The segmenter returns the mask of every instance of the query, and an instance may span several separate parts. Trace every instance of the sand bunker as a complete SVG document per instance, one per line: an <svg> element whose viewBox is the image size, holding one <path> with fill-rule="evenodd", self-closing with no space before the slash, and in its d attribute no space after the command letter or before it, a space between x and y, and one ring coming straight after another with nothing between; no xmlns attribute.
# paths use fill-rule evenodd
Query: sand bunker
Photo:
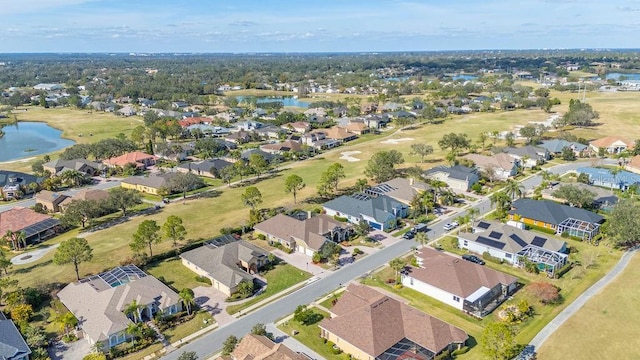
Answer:
<svg viewBox="0 0 640 360"><path fill-rule="evenodd" d="M349 162L355 162L360 161L360 159L353 156L361 153L361 151L347 151L341 153L341 157L339 159L345 160Z"/></svg>
<svg viewBox="0 0 640 360"><path fill-rule="evenodd" d="M407 141L412 141L415 139L413 138L401 138L397 139L388 139L380 142L383 144L387 144L396 145L402 142Z"/></svg>

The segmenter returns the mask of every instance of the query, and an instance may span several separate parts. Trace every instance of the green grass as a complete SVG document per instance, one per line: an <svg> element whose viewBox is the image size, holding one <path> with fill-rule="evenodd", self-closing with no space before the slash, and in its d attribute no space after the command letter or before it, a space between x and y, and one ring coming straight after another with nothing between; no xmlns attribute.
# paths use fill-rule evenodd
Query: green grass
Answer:
<svg viewBox="0 0 640 360"><path fill-rule="evenodd" d="M169 342L172 343L177 341L200 330L213 324L214 320L208 312L204 311L199 311L192 319L175 327L167 329L163 333L166 337Z"/></svg>
<svg viewBox="0 0 640 360"><path fill-rule="evenodd" d="M135 353L127 355L119 359L126 360L139 360L143 359L147 356L156 353L160 354L158 353L163 349L163 345L159 343L154 343L148 347L141 350ZM85 340L80 340L83 341Z"/></svg>
<svg viewBox="0 0 640 360"><path fill-rule="evenodd" d="M178 292L184 288L188 288L192 289L199 286L211 286L207 284L195 280L197 275L182 265L181 258L173 258L146 266L144 270L157 278L164 277L164 282Z"/></svg>
<svg viewBox="0 0 640 360"><path fill-rule="evenodd" d="M267 289L261 294L243 303L229 306L225 309L229 314L233 314L254 304L289 288L294 285L299 283L311 277L311 274L296 268L294 266L287 264L279 264L273 269L267 272L263 275L267 282Z"/></svg>
<svg viewBox="0 0 640 360"><path fill-rule="evenodd" d="M317 353L325 359L348 359L348 355L343 353L339 355L335 355L327 344L324 343L323 339L319 337L320 331L318 324L304 325L292 319L282 324L278 328L290 336L291 336ZM329 314L315 307L312 308L315 313L320 314L324 317L329 317ZM295 336L292 335L294 330L299 332Z"/></svg>
<svg viewBox="0 0 640 360"><path fill-rule="evenodd" d="M335 293L325 300L320 303L320 305L328 309L331 309L333 306L333 301L339 299L346 292L342 291L338 293Z"/></svg>

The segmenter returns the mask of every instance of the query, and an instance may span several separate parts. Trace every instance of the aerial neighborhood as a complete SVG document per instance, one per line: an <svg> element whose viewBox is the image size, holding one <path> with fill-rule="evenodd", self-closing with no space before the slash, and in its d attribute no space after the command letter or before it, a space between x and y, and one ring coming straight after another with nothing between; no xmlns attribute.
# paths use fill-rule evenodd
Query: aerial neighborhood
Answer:
<svg viewBox="0 0 640 360"><path fill-rule="evenodd" d="M640 237L640 136L625 115L608 108L617 100L637 110L637 87L606 75L616 73L633 74L634 68L619 69L612 56L526 53L465 58L455 54L396 54L362 55L262 57L238 55L238 64L224 57L116 55L75 60L85 68L82 77L61 74L54 62L42 61L53 72L41 82L15 75L31 72L33 64L20 58L1 66L0 153L0 360L89 359L353 359L532 359L531 353L550 354L557 345L574 342L573 328L597 325L570 322L541 341L538 336L560 313L582 322L587 315L569 305L585 296L608 297L621 293L614 281L600 292L587 290L612 271L627 272L615 264L629 262ZM23 129L33 129L44 137L33 140ZM531 60L543 56L544 67ZM601 341L585 336L584 343Z"/></svg>

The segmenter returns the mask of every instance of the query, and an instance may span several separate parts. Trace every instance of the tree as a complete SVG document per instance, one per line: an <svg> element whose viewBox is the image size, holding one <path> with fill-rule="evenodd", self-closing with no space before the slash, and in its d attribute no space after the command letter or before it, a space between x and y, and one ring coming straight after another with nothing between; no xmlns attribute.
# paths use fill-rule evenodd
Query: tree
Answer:
<svg viewBox="0 0 640 360"><path fill-rule="evenodd" d="M11 319L15 321L16 323L20 324L24 323L28 323L33 315L33 309L32 305L28 304L17 304L11 308L10 315L11 313Z"/></svg>
<svg viewBox="0 0 640 360"><path fill-rule="evenodd" d="M251 330L251 334L257 335L260 336L267 336L268 338L268 333L265 325L261 323L258 323L254 325Z"/></svg>
<svg viewBox="0 0 640 360"><path fill-rule="evenodd" d="M218 177L225 183L230 187L231 181L235 175L235 168L232 164L231 166L227 166L222 168L223 169L218 170Z"/></svg>
<svg viewBox="0 0 640 360"><path fill-rule="evenodd" d="M132 189L126 189L121 187L117 187L109 190L109 196L107 200L107 204L111 207L122 211L122 216L125 217L127 209L135 206L142 203L142 196L136 191Z"/></svg>
<svg viewBox="0 0 640 360"><path fill-rule="evenodd" d="M224 341L222 351L223 356L224 355L228 355L232 353L235 349L238 343L238 338L233 335L231 335Z"/></svg>
<svg viewBox="0 0 640 360"><path fill-rule="evenodd" d="M285 179L285 192L288 193L292 193L294 198L294 205L297 201L297 193L301 190L306 186L303 179L298 175L294 174L292 174Z"/></svg>
<svg viewBox="0 0 640 360"><path fill-rule="evenodd" d="M420 231L421 232L417 232L414 238L415 241L422 246L424 246L429 242L429 238L426 232Z"/></svg>
<svg viewBox="0 0 640 360"><path fill-rule="evenodd" d="M243 280L238 284L237 289L238 293L244 298L250 297L254 293L255 289L255 285L253 281L254 280Z"/></svg>
<svg viewBox="0 0 640 360"><path fill-rule="evenodd" d="M334 163L328 167L326 171L322 173L319 182L317 186L318 192L321 196L325 196L331 194L337 193L340 179L345 178L344 167L339 163Z"/></svg>
<svg viewBox="0 0 640 360"><path fill-rule="evenodd" d="M6 277L7 276L9 275L8 270L12 265L11 260L7 258L5 252L0 249L0 269L4 271ZM2 271L0 271L0 276L2 275Z"/></svg>
<svg viewBox="0 0 640 360"><path fill-rule="evenodd" d="M411 145L411 155L416 155L420 157L422 163L424 162L424 158L429 155L431 155L434 151L433 147L430 145L425 144L421 143L416 143Z"/></svg>
<svg viewBox="0 0 640 360"><path fill-rule="evenodd" d="M496 211L497 211L500 217L504 217L509 209L511 205L511 199L504 191L500 191L491 195L490 198L491 205L496 207Z"/></svg>
<svg viewBox="0 0 640 360"><path fill-rule="evenodd" d="M576 156L574 150L567 146L562 149L561 156L562 160L568 161L572 161L576 160Z"/></svg>
<svg viewBox="0 0 640 360"><path fill-rule="evenodd" d="M72 200L70 204L64 209L64 213L61 218L62 222L66 225L74 225L81 224L82 228L84 229L87 223L93 219L101 215L102 211L99 203L94 200Z"/></svg>
<svg viewBox="0 0 640 360"><path fill-rule="evenodd" d="M543 304L552 304L557 303L560 299L559 288L547 282L539 281L531 283L526 286L526 291Z"/></svg>
<svg viewBox="0 0 640 360"><path fill-rule="evenodd" d="M244 205L251 207L252 210L255 210L257 206L262 203L262 195L258 188L253 186L250 186L245 189L244 193L241 194L241 199Z"/></svg>
<svg viewBox="0 0 640 360"><path fill-rule="evenodd" d="M23 243L26 247L26 235L24 231L17 231L15 232L11 230L7 230L5 234L3 235L2 239L7 242L11 244L11 248L15 250L20 250Z"/></svg>
<svg viewBox="0 0 640 360"><path fill-rule="evenodd" d="M554 191L552 195L557 198L563 199L568 202L570 206L574 206L584 208L588 208L592 206L595 200L596 194L588 189L583 189L578 187L574 185L562 185L555 191Z"/></svg>
<svg viewBox="0 0 640 360"><path fill-rule="evenodd" d="M179 355L178 360L198 360L198 356L196 352L194 351L186 351Z"/></svg>
<svg viewBox="0 0 640 360"><path fill-rule="evenodd" d="M132 302L126 305L123 311L127 317L131 318L134 323L138 323L137 322L142 320L141 317L141 310L143 306L141 305L134 299Z"/></svg>
<svg viewBox="0 0 640 360"><path fill-rule="evenodd" d="M136 337L137 338L141 337L142 333L142 330L140 324L136 323L130 323L125 330L126 333L131 336L131 338L133 346L135 346L136 341Z"/></svg>
<svg viewBox="0 0 640 360"><path fill-rule="evenodd" d="M265 158L260 154L254 153L249 156L249 165L259 178L260 178L261 174L267 169L269 165Z"/></svg>
<svg viewBox="0 0 640 360"><path fill-rule="evenodd" d="M91 260L93 256L92 253L92 249L85 238L71 238L71 239L61 242L54 255L54 263L58 265L73 264L77 279L80 280L79 271L79 264L83 262L87 262Z"/></svg>
<svg viewBox="0 0 640 360"><path fill-rule="evenodd" d="M481 344L483 353L492 360L507 360L513 358L517 353L516 333L514 328L508 324L503 322L493 322L486 325L481 338Z"/></svg>
<svg viewBox="0 0 640 360"><path fill-rule="evenodd" d="M640 204L633 199L623 199L618 202L608 218L606 229L606 234L616 247L631 247L640 244Z"/></svg>
<svg viewBox="0 0 640 360"><path fill-rule="evenodd" d="M395 165L403 164L404 160L402 154L396 150L391 150L387 151L379 151L374 154L368 162L368 164L365 170L365 175L371 178L378 183L388 181L396 177Z"/></svg>
<svg viewBox="0 0 640 360"><path fill-rule="evenodd" d="M358 236L365 237L368 235L371 230L371 227L368 222L364 220L360 220L360 222L353 227L354 231Z"/></svg>
<svg viewBox="0 0 640 360"><path fill-rule="evenodd" d="M505 141L507 146L512 147L515 145L515 134L512 132L510 131L506 133L505 137Z"/></svg>
<svg viewBox="0 0 640 360"><path fill-rule="evenodd" d="M367 179L366 179L361 178L356 180L355 186L358 192L363 192L369 187Z"/></svg>
<svg viewBox="0 0 640 360"><path fill-rule="evenodd" d="M77 318L70 312L66 312L66 313L60 315L60 316L56 317L55 322L59 324L61 329L68 335L69 331L77 326L78 322Z"/></svg>
<svg viewBox="0 0 640 360"><path fill-rule="evenodd" d="M445 134L443 137L438 143L441 149L445 150L449 149L451 153L457 154L459 150L465 148L469 148L470 144L469 139L468 141L467 135L462 133L458 134L451 132L453 133Z"/></svg>
<svg viewBox="0 0 640 360"><path fill-rule="evenodd" d="M60 174L60 178L62 179L63 183L70 187L74 187L80 185L86 181L86 175L83 173L79 171L75 170L66 170Z"/></svg>
<svg viewBox="0 0 640 360"><path fill-rule="evenodd" d="M148 247L150 257L154 256L153 255L152 250L152 244L158 244L163 240L159 234L160 226L157 225L156 221L152 220L143 220L139 225L137 231L133 235L133 240L130 244L131 249L136 252L140 251L146 247Z"/></svg>
<svg viewBox="0 0 640 360"><path fill-rule="evenodd" d="M188 233L183 225L183 220L179 217L175 215L170 215L166 220L162 227L165 238L171 239L173 242L173 246L176 247L178 246L178 241L184 240L185 236Z"/></svg>
<svg viewBox="0 0 640 360"><path fill-rule="evenodd" d="M186 199L186 192L197 189L205 186L204 182L201 178L194 174L189 172L187 173L176 172L168 179L167 184L167 188L172 192L178 192L182 193L183 201Z"/></svg>
<svg viewBox="0 0 640 360"><path fill-rule="evenodd" d="M179 292L179 296L181 300L187 311L187 314L190 315L191 309L191 308L195 303L195 296L193 290L189 288L184 288Z"/></svg>
<svg viewBox="0 0 640 360"><path fill-rule="evenodd" d="M590 104L581 102L580 100L575 99L571 99L569 105L569 111L564 114L558 121L560 123L556 124L562 127L563 126L571 125L578 126L591 126L594 120L599 118L599 114L595 111L593 109Z"/></svg>
<svg viewBox="0 0 640 360"><path fill-rule="evenodd" d="M294 312L293 320L301 323L304 325L310 325L319 321L324 317L320 314L316 313L311 309L310 309L305 305L299 305Z"/></svg>
<svg viewBox="0 0 640 360"><path fill-rule="evenodd" d="M519 131L520 136L521 136L527 139L527 144L529 144L533 143L535 138L537 138L538 134L536 126L532 124L530 124L523 126Z"/></svg>
<svg viewBox="0 0 640 360"><path fill-rule="evenodd" d="M399 281L400 275L399 277L400 272L404 269L406 265L405 261L401 258L395 258L389 262L389 266L395 271L396 283L399 283Z"/></svg>
<svg viewBox="0 0 640 360"><path fill-rule="evenodd" d="M480 132L478 140L478 142L481 146L481 150L485 150L486 146L486 141L488 140L488 136L486 132Z"/></svg>
<svg viewBox="0 0 640 360"><path fill-rule="evenodd" d="M509 195L512 201L517 197L519 198L523 197L524 193L525 190L523 185L519 182L515 180L511 179L509 179L504 189L504 192L508 195Z"/></svg>

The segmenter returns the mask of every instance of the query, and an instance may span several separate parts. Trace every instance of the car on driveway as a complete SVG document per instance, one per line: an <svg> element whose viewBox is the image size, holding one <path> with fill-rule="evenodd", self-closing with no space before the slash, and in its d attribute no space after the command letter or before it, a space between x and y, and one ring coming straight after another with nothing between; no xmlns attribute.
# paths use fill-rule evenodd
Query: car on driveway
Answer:
<svg viewBox="0 0 640 360"><path fill-rule="evenodd" d="M481 265L485 265L485 261L478 257L474 255L467 254L463 254L465 255L462 255L462 259Z"/></svg>

